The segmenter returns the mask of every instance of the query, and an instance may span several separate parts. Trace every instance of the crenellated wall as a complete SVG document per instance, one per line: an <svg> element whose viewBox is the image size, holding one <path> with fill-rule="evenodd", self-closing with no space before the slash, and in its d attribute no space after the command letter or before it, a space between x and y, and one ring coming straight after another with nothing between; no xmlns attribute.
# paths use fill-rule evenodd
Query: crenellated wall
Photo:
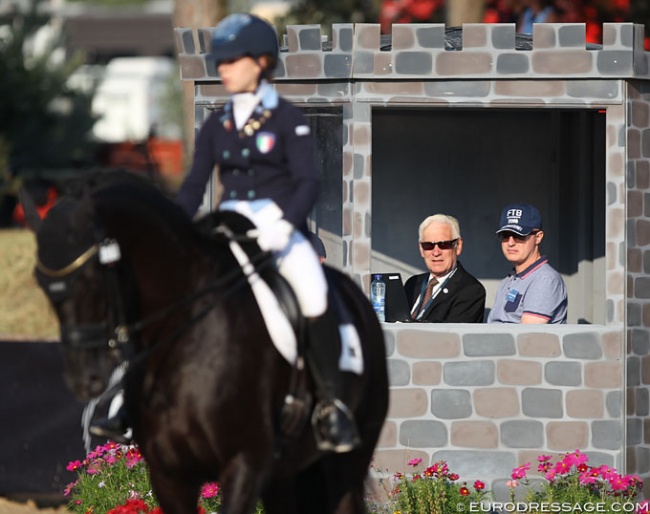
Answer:
<svg viewBox="0 0 650 514"><path fill-rule="evenodd" d="M603 46L586 45L584 24L535 24L532 42L516 36L514 24L465 24L458 34L460 45L451 50L444 25L395 24L389 41L380 35L378 24L339 24L332 27L332 40L324 43L320 25L288 26L275 83L279 92L300 106L330 106L342 110L340 190L342 220L340 232L341 263L334 262L367 289L370 271L380 267L372 245L373 193L373 109L404 107L418 110L469 107L476 109L599 109L605 113L605 177L604 260L591 270L603 284L603 324L535 328L520 326L459 325L439 326L386 324L392 405L378 452L378 464L392 471L404 470L409 457L422 456L427 463L444 457L461 476L485 479L499 490L513 467L535 458L540 452L555 453L579 448L589 453L592 461L616 466L620 470L650 478L650 277L650 53L643 50L643 26L631 24L605 24ZM211 30L176 28L175 32L182 80L194 82L197 130L213 107L228 98L213 70L206 68L203 57Z"/></svg>

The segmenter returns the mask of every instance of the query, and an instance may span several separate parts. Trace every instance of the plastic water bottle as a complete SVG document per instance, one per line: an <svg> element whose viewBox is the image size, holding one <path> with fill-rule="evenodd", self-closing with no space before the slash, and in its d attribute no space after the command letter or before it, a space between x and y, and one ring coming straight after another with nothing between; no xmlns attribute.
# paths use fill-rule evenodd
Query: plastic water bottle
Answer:
<svg viewBox="0 0 650 514"><path fill-rule="evenodd" d="M385 322L385 305L386 285L383 280L381 274L374 275L371 285L371 300L373 308L375 311L380 322Z"/></svg>

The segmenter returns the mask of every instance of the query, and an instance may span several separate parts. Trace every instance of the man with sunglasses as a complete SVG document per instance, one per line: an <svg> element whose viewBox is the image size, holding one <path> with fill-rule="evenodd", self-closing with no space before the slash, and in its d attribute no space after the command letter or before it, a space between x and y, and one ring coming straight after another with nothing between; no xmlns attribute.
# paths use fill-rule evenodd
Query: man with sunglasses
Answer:
<svg viewBox="0 0 650 514"><path fill-rule="evenodd" d="M488 323L519 323L526 324L567 323L567 295L565 285L560 274L549 265L546 257L542 256L539 247L544 235L542 228L541 214L537 208L529 204L512 204L505 207L502 212L500 227L497 233L499 237L504 255L514 266L513 272L500 283L496 296L495 303L488 317Z"/></svg>
<svg viewBox="0 0 650 514"><path fill-rule="evenodd" d="M458 259L463 247L459 224L454 217L442 214L436 214L426 218L419 226L419 243L420 253L429 272L410 277L404 286L411 311L412 321L439 323L483 323L486 293L482 284L462 267Z"/></svg>

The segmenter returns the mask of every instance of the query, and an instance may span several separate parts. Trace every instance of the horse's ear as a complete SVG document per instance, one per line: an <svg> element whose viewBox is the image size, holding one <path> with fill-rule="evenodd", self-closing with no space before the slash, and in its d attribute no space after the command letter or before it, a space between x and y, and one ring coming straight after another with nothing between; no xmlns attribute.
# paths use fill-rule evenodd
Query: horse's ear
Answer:
<svg viewBox="0 0 650 514"><path fill-rule="evenodd" d="M39 229L42 223L42 220L38 212L32 195L28 192L24 186L21 186L19 190L19 200L24 212L27 225L35 234Z"/></svg>

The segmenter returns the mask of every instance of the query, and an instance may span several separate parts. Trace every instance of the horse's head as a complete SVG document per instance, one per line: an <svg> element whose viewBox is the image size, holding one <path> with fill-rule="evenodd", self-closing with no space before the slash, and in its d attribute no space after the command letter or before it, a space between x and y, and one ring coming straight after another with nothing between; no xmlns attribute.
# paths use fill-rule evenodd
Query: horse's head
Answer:
<svg viewBox="0 0 650 514"><path fill-rule="evenodd" d="M41 221L31 199L25 192L21 192L21 200L29 226L36 232L38 260L35 273L38 282L55 310L60 326L60 334L64 355L65 380L71 391L81 399L95 397L104 391L115 365L124 358L172 337L187 321L188 311L193 305L182 303L199 281L215 270L208 240L200 236L185 213L158 188L133 174L113 172L88 176L60 199Z"/></svg>
<svg viewBox="0 0 650 514"><path fill-rule="evenodd" d="M115 332L120 323L119 315L111 305L111 297L119 294L116 284L118 279L110 277L120 272L115 253L120 251L115 242L105 242L94 220L93 203L89 192L79 198L65 197L54 206L42 222L31 209L30 198L21 192L21 199L30 227L36 232L37 252L36 279L55 311L60 325L60 334L64 357L64 377L67 387L80 399L85 401L101 394L106 388L112 371L121 360L119 334Z"/></svg>

